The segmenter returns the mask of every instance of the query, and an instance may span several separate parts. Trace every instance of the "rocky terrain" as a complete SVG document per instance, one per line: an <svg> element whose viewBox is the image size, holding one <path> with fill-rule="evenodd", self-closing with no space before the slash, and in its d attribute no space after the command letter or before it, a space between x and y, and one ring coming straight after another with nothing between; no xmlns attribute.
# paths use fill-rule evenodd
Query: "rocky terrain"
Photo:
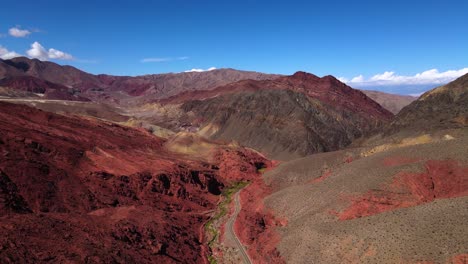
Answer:
<svg viewBox="0 0 468 264"><path fill-rule="evenodd" d="M302 71L288 76L224 69L198 73L194 72L137 76L92 75L75 68L24 58L0 61L0 263L238 263L243 260L259 263L464 263L468 261L466 220L468 216L468 75L428 92L417 99L353 89L332 76L319 77Z"/></svg>
<svg viewBox="0 0 468 264"><path fill-rule="evenodd" d="M285 226L274 224L269 225L280 233L278 250L287 263L305 263L312 259L319 263L467 263L468 231L465 224L468 212L468 128L464 122L446 122L452 120L464 120L467 116L465 110L467 104L458 104L468 89L464 76L445 86L430 91L404 109L380 136L373 137L350 149L318 154L280 164L277 168L265 174L264 181L273 191L264 199L266 206L265 212L274 212L275 216L287 222ZM405 125L403 130L395 134L395 124ZM428 125L427 129L421 129L419 121ZM453 112L447 109L451 103Z"/></svg>
<svg viewBox="0 0 468 264"><path fill-rule="evenodd" d="M257 81L250 80L238 82L209 91L186 93L178 97L170 98L163 101L165 105L182 103L180 107L183 113L179 118L194 127L202 135L212 139L228 141L234 140L244 145L260 151L271 158L285 160L301 157L315 153L341 149L348 145L355 139L379 130L392 118L392 114L360 92L349 87L330 76L320 78L310 74L299 72L291 76L282 77L275 80ZM160 125L172 128L169 124L160 123Z"/></svg>
<svg viewBox="0 0 468 264"><path fill-rule="evenodd" d="M229 141L234 140L244 145L258 150L272 158L281 160L302 157L314 153L336 150L348 145L356 138L363 136L382 125L385 121L375 120L372 124L367 119L352 112L345 111L341 112L329 105L323 103L318 100L309 98L305 95L300 93L286 90L262 90L255 92L240 93L228 96L222 96L202 101L194 101L183 104L181 109L195 114L195 121L190 123L202 129L206 127L215 129L203 134L213 139ZM280 104L282 108L274 107Z"/></svg>
<svg viewBox="0 0 468 264"><path fill-rule="evenodd" d="M440 139L430 143L396 148L366 156L361 155L360 151L354 150L324 153L281 164L278 168L265 175L265 181L269 183L275 191L265 199L268 210L274 211L276 216L285 218L288 224L283 227L275 227L281 238L278 247L280 253L287 263L304 263L312 259L318 263L460 263L454 260L466 254L467 234L465 220L468 215L468 164L466 147L468 135L466 131L461 134L450 133L455 139L449 140Z"/></svg>
<svg viewBox="0 0 468 264"><path fill-rule="evenodd" d="M112 262L116 263L141 262L171 263L175 262L198 263L205 261L208 253L203 234L203 226L216 206L223 188L235 181L255 179L259 165L268 167L268 161L254 152L245 149L212 144L211 153L196 159L188 159L183 153L169 151L164 140L156 137L147 132L92 119L63 116L45 112L26 106L4 103L0 103L0 234L0 258L2 263L73 262ZM228 160L217 159L218 155L224 155Z"/></svg>
<svg viewBox="0 0 468 264"><path fill-rule="evenodd" d="M443 128L460 128L468 126L468 74L467 74L446 85L434 89L423 94L418 100L403 108L392 123L389 132L400 132L401 130L424 131L436 130Z"/></svg>

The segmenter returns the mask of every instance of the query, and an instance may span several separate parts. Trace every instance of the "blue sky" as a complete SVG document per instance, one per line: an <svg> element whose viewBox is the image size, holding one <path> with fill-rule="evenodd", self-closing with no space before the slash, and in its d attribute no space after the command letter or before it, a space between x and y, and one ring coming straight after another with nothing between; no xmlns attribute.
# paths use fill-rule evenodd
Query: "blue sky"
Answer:
<svg viewBox="0 0 468 264"><path fill-rule="evenodd" d="M339 1L335 0L323 1L194 1L190 0L130 1L23 1L2 2L2 13L0 17L0 54L18 54L72 65L92 73L106 73L120 75L134 75L227 67L273 73L291 74L298 70L308 71L320 76L331 74L355 86L361 86L401 93L418 93L430 86L448 81L468 70L468 1L455 0L435 1L427 0L399 1Z"/></svg>

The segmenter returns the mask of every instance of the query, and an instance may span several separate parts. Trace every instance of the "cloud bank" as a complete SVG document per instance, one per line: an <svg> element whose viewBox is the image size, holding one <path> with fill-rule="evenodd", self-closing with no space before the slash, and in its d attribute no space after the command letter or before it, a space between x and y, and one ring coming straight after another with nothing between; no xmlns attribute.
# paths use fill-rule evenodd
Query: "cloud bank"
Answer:
<svg viewBox="0 0 468 264"><path fill-rule="evenodd" d="M203 72L216 70L216 67L210 67L212 68L204 69L198 69L196 68L189 70L183 72Z"/></svg>
<svg viewBox="0 0 468 264"><path fill-rule="evenodd" d="M9 35L10 35L14 37L20 38L28 36L30 33L31 35L31 31L27 30L24 30L19 27L14 27L9 29Z"/></svg>
<svg viewBox="0 0 468 264"><path fill-rule="evenodd" d="M157 58L159 57L151 58L145 58L140 60L140 62L144 63L153 62L165 62L179 60L186 60L190 58L186 56L181 56L183 57L169 58L171 57L163 58Z"/></svg>
<svg viewBox="0 0 468 264"><path fill-rule="evenodd" d="M0 58L6 60L6 59L10 59L21 56L21 55L13 51L9 51L9 50L0 45Z"/></svg>
<svg viewBox="0 0 468 264"><path fill-rule="evenodd" d="M27 52L28 56L42 60L56 59L61 60L73 60L73 56L72 55L59 50L53 49L55 48L49 48L51 49L47 50L37 41L32 44L31 45L31 49L27 50Z"/></svg>
<svg viewBox="0 0 468 264"><path fill-rule="evenodd" d="M341 77L339 80L353 86L361 88L369 87L388 86L404 86L427 85L441 85L450 82L459 77L463 75L468 73L468 68L464 68L457 70L451 70L440 72L436 69L433 69L418 73L412 76L399 75L392 71L387 71L381 74L377 74L367 79L363 75L359 75L351 79Z"/></svg>

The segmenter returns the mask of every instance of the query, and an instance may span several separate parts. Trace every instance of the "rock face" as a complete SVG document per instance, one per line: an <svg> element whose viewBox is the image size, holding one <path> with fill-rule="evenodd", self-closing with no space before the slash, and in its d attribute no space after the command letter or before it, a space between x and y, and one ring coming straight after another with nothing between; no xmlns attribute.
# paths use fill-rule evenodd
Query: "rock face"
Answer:
<svg viewBox="0 0 468 264"><path fill-rule="evenodd" d="M215 208L223 187L234 180L247 180L257 176L257 164L268 166L268 161L251 151L240 148L233 149L221 147L212 150L223 154L228 160L216 158L211 162L190 160L163 148L164 141L146 132L92 119L69 117L48 113L22 105L0 103L0 186L0 263L28 262L33 263L50 261L59 262L171 263L175 262L192 263L204 262L207 252L203 239L203 225L209 218L209 212Z"/></svg>
<svg viewBox="0 0 468 264"><path fill-rule="evenodd" d="M201 128L201 132L208 131L207 127L213 128L204 135L219 140L235 140L246 146L256 149L276 159L288 159L305 156L313 153L337 150L350 144L352 140L379 130L393 115L360 92L345 85L332 77L319 78L313 75L299 72L292 76L279 78L273 81L243 81L218 88L212 91L195 93L185 98L208 98L203 100L186 101L180 108L190 114L188 118L193 125Z"/></svg>
<svg viewBox="0 0 468 264"><path fill-rule="evenodd" d="M384 92L367 90L362 90L362 92L366 94L369 97L378 103L383 107L391 112L396 115L401 109L417 99L417 97L401 95L385 93Z"/></svg>
<svg viewBox="0 0 468 264"><path fill-rule="evenodd" d="M428 131L437 129L458 128L468 126L468 74L463 76L448 84L434 89L423 94L419 99L402 109L390 126L388 133L395 133L401 130L405 130Z"/></svg>

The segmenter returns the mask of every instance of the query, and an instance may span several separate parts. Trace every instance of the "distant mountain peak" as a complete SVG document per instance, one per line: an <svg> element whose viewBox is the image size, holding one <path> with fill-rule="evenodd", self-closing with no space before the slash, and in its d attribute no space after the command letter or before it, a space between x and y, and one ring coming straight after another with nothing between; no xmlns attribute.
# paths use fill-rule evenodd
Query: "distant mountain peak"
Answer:
<svg viewBox="0 0 468 264"><path fill-rule="evenodd" d="M317 80L321 79L317 76L313 74L302 71L297 71L297 72L290 76L288 77L290 78L298 80L305 80L303 81L309 80L307 81L313 80Z"/></svg>

